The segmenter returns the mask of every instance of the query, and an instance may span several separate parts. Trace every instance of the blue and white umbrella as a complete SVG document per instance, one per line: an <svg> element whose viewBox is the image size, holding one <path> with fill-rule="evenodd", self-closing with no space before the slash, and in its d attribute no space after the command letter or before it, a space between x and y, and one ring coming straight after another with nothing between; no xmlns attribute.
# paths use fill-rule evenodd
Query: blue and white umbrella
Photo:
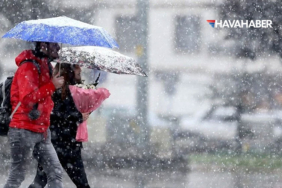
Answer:
<svg viewBox="0 0 282 188"><path fill-rule="evenodd" d="M64 16L60 17L57 17L45 19L31 20L22 22L17 25L3 36L2 38L12 38L21 39L27 41L33 41L52 42L61 43L79 46L100 46L110 48L118 48L118 44L103 28L72 19Z"/></svg>

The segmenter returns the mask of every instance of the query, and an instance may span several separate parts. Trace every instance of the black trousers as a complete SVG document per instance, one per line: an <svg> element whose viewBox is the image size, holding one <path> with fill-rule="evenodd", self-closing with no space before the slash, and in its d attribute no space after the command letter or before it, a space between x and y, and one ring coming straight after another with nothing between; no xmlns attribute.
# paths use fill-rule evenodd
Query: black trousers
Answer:
<svg viewBox="0 0 282 188"><path fill-rule="evenodd" d="M56 151L59 159L62 166L65 170L70 178L76 186L78 188L90 188L85 171L81 155L81 147L69 148L64 148L57 146L53 144ZM43 168L38 163L37 173L35 177L34 182L28 187L31 188L44 188L47 183L47 176L43 170Z"/></svg>

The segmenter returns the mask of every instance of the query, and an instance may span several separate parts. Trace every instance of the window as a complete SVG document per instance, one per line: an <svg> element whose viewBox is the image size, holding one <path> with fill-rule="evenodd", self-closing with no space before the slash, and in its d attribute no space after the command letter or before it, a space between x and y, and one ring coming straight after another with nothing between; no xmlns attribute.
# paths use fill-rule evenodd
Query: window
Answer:
<svg viewBox="0 0 282 188"><path fill-rule="evenodd" d="M200 37L200 18L197 16L178 16L176 17L175 34L175 48L177 52L190 53L198 53L200 50L200 42L201 44Z"/></svg>
<svg viewBox="0 0 282 188"><path fill-rule="evenodd" d="M137 25L137 21L136 17L124 16L118 16L116 19L115 25L116 30L117 42L118 43L120 48L119 49L124 52L133 52L137 44L138 40Z"/></svg>

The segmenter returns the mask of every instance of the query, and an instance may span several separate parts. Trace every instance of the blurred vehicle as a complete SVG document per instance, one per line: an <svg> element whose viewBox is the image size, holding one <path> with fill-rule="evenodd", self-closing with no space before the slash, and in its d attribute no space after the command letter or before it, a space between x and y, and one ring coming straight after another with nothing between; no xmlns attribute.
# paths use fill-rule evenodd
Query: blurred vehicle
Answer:
<svg viewBox="0 0 282 188"><path fill-rule="evenodd" d="M162 116L150 111L148 113L148 120L150 132L150 142L157 150L168 153L171 152L177 156L187 155L191 152L205 152L228 151L234 151L237 146L239 125L241 134L244 134L240 141L242 144L243 152L253 151L257 152L266 152L271 150L282 151L282 111L261 112L241 114L241 121L238 122L238 115L234 107L216 106L215 107L196 112L193 116L175 117L176 118ZM129 152L134 155L136 151L137 146L140 141L140 128L137 121L136 111L132 108L116 106L105 106L94 113L101 115L106 120L105 125L105 141L112 144L105 144L112 147L109 151L116 151L118 144L118 155L123 155Z"/></svg>
<svg viewBox="0 0 282 188"><path fill-rule="evenodd" d="M241 114L240 122L235 107L230 107L216 106L209 110L203 111L197 113L192 117L183 117L180 122L180 130L200 135L206 139L209 145L207 148L214 147L210 145L212 139L213 141L218 140L217 147L225 145L224 142L230 143L232 145L235 140L238 136L236 135L242 134L240 142L242 143L243 151L246 152L250 151L255 152L267 152L271 151L282 152L282 111L278 110L268 111L260 111L252 113L247 113ZM198 144L203 145L200 141ZM186 138L188 140L192 138ZM185 145L188 145L187 141Z"/></svg>
<svg viewBox="0 0 282 188"><path fill-rule="evenodd" d="M183 117L180 122L180 127L182 130L186 130L191 132L200 134L208 139L230 140L235 139L237 132L237 113L235 108L233 107L216 106L208 110L204 110L196 113L194 116L188 117Z"/></svg>

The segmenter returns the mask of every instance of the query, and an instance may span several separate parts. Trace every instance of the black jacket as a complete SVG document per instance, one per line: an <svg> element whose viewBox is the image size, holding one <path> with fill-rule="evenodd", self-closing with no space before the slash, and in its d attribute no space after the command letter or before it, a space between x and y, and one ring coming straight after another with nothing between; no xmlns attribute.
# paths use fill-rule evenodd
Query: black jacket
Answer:
<svg viewBox="0 0 282 188"><path fill-rule="evenodd" d="M75 138L76 136L77 128L80 123L82 123L82 115L77 109L75 106L74 102L69 90L67 91L67 95L66 99L63 100L61 96L61 89L57 89L53 94L52 98L54 102L54 106L53 110L51 114L50 120L51 140L55 147L67 148L82 147L82 143L81 142L77 142Z"/></svg>

